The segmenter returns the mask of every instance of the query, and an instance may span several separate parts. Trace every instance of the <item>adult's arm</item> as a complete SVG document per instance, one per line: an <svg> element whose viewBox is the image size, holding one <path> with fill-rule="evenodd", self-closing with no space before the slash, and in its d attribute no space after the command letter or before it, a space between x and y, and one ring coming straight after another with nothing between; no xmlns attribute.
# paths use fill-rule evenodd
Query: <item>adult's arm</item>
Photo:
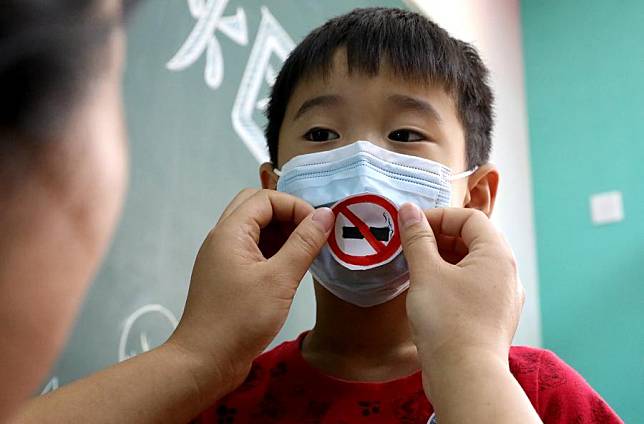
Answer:
<svg viewBox="0 0 644 424"><path fill-rule="evenodd" d="M191 279L188 297L181 321L168 342L158 348L66 386L29 402L14 419L14 423L62 423L86 422L99 423L130 422L142 423L188 422L222 396L240 384L248 373L252 361L275 337L285 321L298 285L313 260L326 241L334 220L333 214L327 207L315 210L305 202L289 195L268 190L244 190L233 200L204 242L197 256Z"/></svg>
<svg viewBox="0 0 644 424"><path fill-rule="evenodd" d="M525 294L518 278L515 260L510 247L484 214L476 210L459 208L430 210L426 214L413 205L407 204L401 208L400 215L403 249L409 265L411 282L407 300L407 310L421 363L424 389L435 409L440 424L476 422L493 424L515 423L540 423L541 420L521 387L510 372L508 358L511 341L516 331Z"/></svg>

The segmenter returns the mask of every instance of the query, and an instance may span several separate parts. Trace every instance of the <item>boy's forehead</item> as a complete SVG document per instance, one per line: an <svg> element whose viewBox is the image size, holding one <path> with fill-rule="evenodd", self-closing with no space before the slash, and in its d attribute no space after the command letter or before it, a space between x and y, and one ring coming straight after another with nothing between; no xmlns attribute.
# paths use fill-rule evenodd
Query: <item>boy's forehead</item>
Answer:
<svg viewBox="0 0 644 424"><path fill-rule="evenodd" d="M349 69L345 48L339 48L334 54L328 68L310 71L298 82L288 102L287 115L309 98L317 95L330 94L346 94L347 100L356 99L350 93L360 92L360 88L369 85L369 95L412 94L416 96L430 97L437 100L447 101L455 113L455 104L453 96L445 88L444 84L432 81L430 77L420 78L413 76L404 76L395 72L386 59L382 60L377 72L373 75L361 69Z"/></svg>

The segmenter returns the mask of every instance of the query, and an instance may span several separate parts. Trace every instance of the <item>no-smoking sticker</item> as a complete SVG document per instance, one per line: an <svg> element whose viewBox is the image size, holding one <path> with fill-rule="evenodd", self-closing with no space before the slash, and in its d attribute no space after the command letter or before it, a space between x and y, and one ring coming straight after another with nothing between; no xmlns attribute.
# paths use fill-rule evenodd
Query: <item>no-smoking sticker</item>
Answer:
<svg viewBox="0 0 644 424"><path fill-rule="evenodd" d="M335 227L328 238L328 244L333 257L341 264L350 270L364 270L376 267L387 263L394 259L402 250L398 225L398 210L394 203L385 197L373 194L360 194L345 198L337 203L331 208L335 215Z"/></svg>

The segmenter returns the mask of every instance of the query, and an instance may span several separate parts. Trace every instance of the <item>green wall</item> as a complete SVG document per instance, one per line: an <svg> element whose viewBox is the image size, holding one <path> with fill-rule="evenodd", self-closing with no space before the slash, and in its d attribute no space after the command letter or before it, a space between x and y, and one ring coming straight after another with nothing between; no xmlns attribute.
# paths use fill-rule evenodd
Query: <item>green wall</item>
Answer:
<svg viewBox="0 0 644 424"><path fill-rule="evenodd" d="M522 16L539 266L543 337L544 347L551 349L579 371L628 423L644 423L644 3L640 0L615 1L523 0ZM591 194L614 190L623 191L625 221L603 226L593 226L590 219L589 198Z"/></svg>

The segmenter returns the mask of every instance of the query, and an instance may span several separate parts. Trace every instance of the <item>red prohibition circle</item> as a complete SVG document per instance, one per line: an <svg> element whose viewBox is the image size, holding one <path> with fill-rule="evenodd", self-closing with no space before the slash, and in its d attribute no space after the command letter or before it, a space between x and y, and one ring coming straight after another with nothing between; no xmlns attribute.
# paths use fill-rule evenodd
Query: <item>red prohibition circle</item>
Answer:
<svg viewBox="0 0 644 424"><path fill-rule="evenodd" d="M348 264L356 266L368 266L377 265L385 262L393 256L398 250L400 246L400 237L398 223L398 212L395 206L387 199L381 196L370 194L364 194L350 197L341 201L331 208L334 213L336 218L341 214L345 216L352 224L356 226L365 239L372 247L377 252L370 255L358 256L349 254L341 250L338 244L335 234L335 228L331 233L328 240L329 247L335 256L342 261ZM380 206L384 209L391 215L394 224L394 234L390 242L386 245L375 238L366 224L352 212L347 207L358 203L371 203Z"/></svg>

